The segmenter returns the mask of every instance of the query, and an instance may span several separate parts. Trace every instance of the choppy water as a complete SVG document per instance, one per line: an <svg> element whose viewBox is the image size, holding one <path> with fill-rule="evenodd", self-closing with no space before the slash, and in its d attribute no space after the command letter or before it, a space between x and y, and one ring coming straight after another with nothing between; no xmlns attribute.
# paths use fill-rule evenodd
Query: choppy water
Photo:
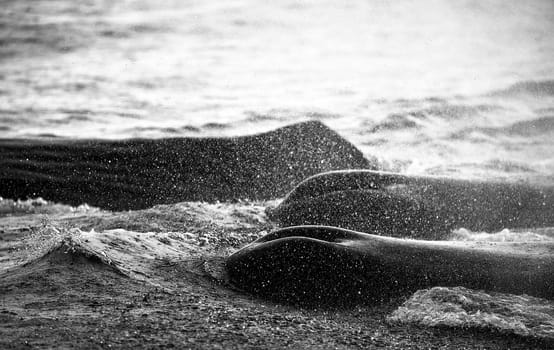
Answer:
<svg viewBox="0 0 554 350"><path fill-rule="evenodd" d="M65 278L55 278L56 272L49 270L45 275L47 280L67 291L68 281L78 258L89 276L103 279L99 265L118 271L122 283L129 278L171 289L183 290L183 285L176 285L175 281L183 281L181 268L219 281L208 294L213 295L214 289L220 291L218 303L224 303L226 310L232 310L236 296L229 302L222 291L226 285L223 263L226 256L245 244L265 234L273 225L266 221L264 210L266 203L221 203L213 204L192 202L158 206L144 210L113 213L86 206L72 207L41 200L13 201L0 198L0 222L2 237L0 245L0 281L5 284L18 279L26 283L16 290L18 303L13 304L13 294L7 292L4 312L15 310L21 315L22 296L29 288L29 272L45 261ZM451 327L460 329L460 337L464 337L464 330L493 330L508 335L513 334L548 341L554 339L554 305L552 301L525 295L513 295L467 289L462 287L436 287L429 290L421 290L412 295L403 305L386 317L390 325L415 323L421 327ZM450 239L452 244L502 249L511 247L523 252L552 250L554 228L545 228L531 232L507 229L496 233L473 232L462 229L455 231ZM170 279L165 274L160 262L172 265ZM40 312L58 312L48 303L48 309ZM257 305L265 305L260 299L254 299ZM357 310L356 317L363 317L364 313Z"/></svg>
<svg viewBox="0 0 554 350"><path fill-rule="evenodd" d="M67 0L0 0L0 138L126 138L130 137L225 136L259 132L306 119L319 119L359 147L369 157L377 157L383 169L413 174L437 174L466 177L497 177L554 183L554 2L550 0L515 1L485 0L481 1L287 0L262 1L256 0L136 0L73 1ZM90 229L89 236L117 242L109 230L113 228L156 233L143 235L166 243L172 234L183 239L192 255L213 248L235 249L270 230L261 205L186 203L121 213L104 212L86 205L74 208L41 200L15 201L0 198L0 268L18 264L20 256L10 251L24 244L37 251L57 239L64 227ZM448 305L447 317L441 318L442 306L419 301L427 310L415 309L416 321L431 315L441 325L506 329L506 332L552 338L552 303L546 316L522 303L532 327L521 327L522 314L518 313L514 323L501 312L479 313L491 305L502 305L500 296L486 296L474 315ZM554 228L507 230L497 233L471 232L461 228L452 234L451 241L510 242L523 245L550 244L554 238ZM144 256L121 244L121 249L135 266ZM151 256L169 254L157 240ZM465 298L469 292L453 289L449 292ZM114 255L116 244L106 245Z"/></svg>
<svg viewBox="0 0 554 350"><path fill-rule="evenodd" d="M371 1L367 0L331 1L261 1L247 0L225 1L91 1L47 0L25 1L7 0L0 2L0 137L33 137L110 138L227 135L251 133L310 118L320 119L361 148L367 155L379 158L384 169L406 172L485 177L517 177L554 183L554 7L552 0L522 1Z"/></svg>

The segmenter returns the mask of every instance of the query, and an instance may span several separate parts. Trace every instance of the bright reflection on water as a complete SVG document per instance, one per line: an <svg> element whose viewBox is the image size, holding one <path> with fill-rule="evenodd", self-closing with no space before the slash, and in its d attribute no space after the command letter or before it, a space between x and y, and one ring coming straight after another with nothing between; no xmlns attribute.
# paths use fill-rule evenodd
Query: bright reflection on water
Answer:
<svg viewBox="0 0 554 350"><path fill-rule="evenodd" d="M248 0L226 1L104 1L76 2L67 0L22 2L13 0L2 2L0 41L0 134L5 137L32 137L47 136L124 138L135 137L230 135L250 133L309 118L318 118L348 138L367 154L378 157L388 169L416 173L454 173L506 175L520 174L551 178L554 168L552 152L554 127L554 54L554 3L550 1L375 1L365 0L335 1L266 1ZM523 83L532 79L545 82L538 86Z"/></svg>

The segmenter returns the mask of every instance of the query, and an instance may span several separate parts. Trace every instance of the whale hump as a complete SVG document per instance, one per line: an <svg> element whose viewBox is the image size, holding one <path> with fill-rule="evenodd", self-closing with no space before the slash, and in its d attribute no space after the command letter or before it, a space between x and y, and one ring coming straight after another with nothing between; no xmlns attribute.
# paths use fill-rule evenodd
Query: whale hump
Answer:
<svg viewBox="0 0 554 350"><path fill-rule="evenodd" d="M554 269L553 243L528 244L526 249L521 249L521 243L494 245L484 242L480 244L471 243L410 240L381 236L326 226L295 226L276 230L242 248L228 257L225 266L230 283L235 287L250 293L280 302L313 306L348 306L378 303L409 295L420 289L438 286L451 287L461 286L472 289L515 294L525 294L552 300L554 296L554 282L552 278Z"/></svg>
<svg viewBox="0 0 554 350"><path fill-rule="evenodd" d="M184 201L209 201L246 199L265 200L283 196L301 180L314 174L331 170L355 168L373 168L371 164L356 147L319 121L307 121L260 134L236 137L216 138L187 138L104 140L31 140L7 139L0 140L0 196L16 199L40 196L48 200L77 205L84 203L106 209L115 210L142 209L157 204L166 204Z"/></svg>
<svg viewBox="0 0 554 350"><path fill-rule="evenodd" d="M455 228L465 228L474 231L494 232L507 228L545 227L554 225L554 187L538 186L522 183L510 183L487 181L474 181L428 176L413 176L368 170L339 170L315 175L305 180L295 187L276 208L268 209L268 216L282 226L311 225L334 226L364 232L374 232L382 235L428 239L445 239Z"/></svg>

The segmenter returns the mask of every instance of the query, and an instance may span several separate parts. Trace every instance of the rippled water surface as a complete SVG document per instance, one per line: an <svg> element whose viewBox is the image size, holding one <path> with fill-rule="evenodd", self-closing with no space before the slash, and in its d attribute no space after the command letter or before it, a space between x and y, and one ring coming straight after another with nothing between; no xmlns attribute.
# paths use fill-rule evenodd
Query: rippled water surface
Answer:
<svg viewBox="0 0 554 350"><path fill-rule="evenodd" d="M0 138L44 139L232 136L266 131L287 124L310 119L320 120L378 161L381 169L411 174L434 174L468 178L496 178L554 184L554 0L503 1L499 0L394 0L157 0L0 0ZM74 287L77 295L84 284L71 285L69 264L43 253L71 232L87 237L78 246L104 261L120 261L120 271L135 271L160 283L179 281L178 288L189 288L190 279L170 274L157 263L185 255L213 259L202 267L214 279L230 253L275 228L264 212L278 202L211 203L193 202L157 206L143 210L111 212L88 206L73 207L40 199L21 200L0 198L0 272L26 261L53 261L61 272L32 282L38 285L62 275L55 286ZM511 295L497 295L456 288L418 292L389 319L426 326L475 328L552 340L553 302ZM451 233L449 245L515 246L530 254L552 248L554 228L550 227L476 233L462 228ZM72 325L79 324L79 315L67 315L68 308L53 295L52 303L24 302L32 289L28 276L20 273L23 287L6 296L4 317L33 315L33 320L47 320L48 325L30 330L42 345L59 317ZM274 316L259 300L248 297L255 305L234 314L238 295L226 296L223 286L210 283L209 295L237 325L252 314ZM386 329L381 312L356 314L370 317L371 344L395 344L397 328ZM256 325L255 334L242 326L239 338L280 334L265 321ZM179 302L179 321L193 305L193 316L208 320L205 303L184 305ZM458 339L427 340L431 331L410 340L416 346L464 341L463 331ZM97 316L106 324L106 311L87 304L83 304L87 324ZM90 285L96 303L107 293L102 284ZM344 321L325 315L325 325L339 324ZM294 337L300 337L298 324L294 321ZM50 295L50 284L38 299ZM73 342L76 332L67 328ZM279 314L279 327L286 325ZM14 340L20 333L9 334Z"/></svg>
<svg viewBox="0 0 554 350"><path fill-rule="evenodd" d="M554 2L550 1L376 1L365 0L335 1L179 1L175 0L151 1L20 1L2 1L0 19L0 137L39 137L108 138L228 135L251 133L306 119L319 119L361 148L369 156L378 157L384 169L406 172L469 176L532 178L554 183L554 36Z"/></svg>

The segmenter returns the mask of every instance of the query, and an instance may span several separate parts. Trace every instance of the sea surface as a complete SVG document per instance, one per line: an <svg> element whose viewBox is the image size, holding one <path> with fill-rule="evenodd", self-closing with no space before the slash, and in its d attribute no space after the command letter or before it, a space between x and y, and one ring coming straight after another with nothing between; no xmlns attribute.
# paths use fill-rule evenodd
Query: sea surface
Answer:
<svg viewBox="0 0 554 350"><path fill-rule="evenodd" d="M0 0L0 138L35 139L107 139L220 136L224 137L258 133L305 120L320 120L358 147L383 170L419 175L427 174L476 179L496 179L554 185L554 1L448 0L334 0L135 0ZM86 204L74 207L41 199L0 198L0 283L20 277L27 284L27 271L38 261L52 261L60 265L60 279L44 274L54 286L79 289L68 282L71 270L54 255L58 246L72 242L73 246L125 271L134 269L153 279L160 273L157 258L174 263L199 256L220 271L226 256L276 227L266 219L265 208L279 202L242 203L185 202L126 212L108 212ZM430 327L440 326L483 329L554 340L554 303L545 300L452 288L419 292L388 319ZM554 227L507 229L497 232L472 232L460 227L448 239L490 245L514 244L530 251L540 245L553 246ZM25 310L29 317L47 321L41 329L52 329L51 307ZM3 308L22 313L19 288ZM229 311L233 300L217 299ZM387 334L375 336L378 341L395 338ZM75 315L65 317L72 326L77 319ZM462 309L471 300L473 313ZM465 305L453 307L454 298ZM182 281L181 275L167 281ZM257 300L254 309L265 305ZM221 296L226 289L218 285Z"/></svg>
<svg viewBox="0 0 554 350"><path fill-rule="evenodd" d="M302 120L317 118L359 147L368 157L378 158L382 169L412 174L436 174L464 177L495 177L554 183L554 3L550 0L514 1L465 1L293 0L270 1L240 0L219 1L141 0L80 1L58 0L0 1L0 138L103 138L118 139L135 137L228 136L257 133Z"/></svg>

